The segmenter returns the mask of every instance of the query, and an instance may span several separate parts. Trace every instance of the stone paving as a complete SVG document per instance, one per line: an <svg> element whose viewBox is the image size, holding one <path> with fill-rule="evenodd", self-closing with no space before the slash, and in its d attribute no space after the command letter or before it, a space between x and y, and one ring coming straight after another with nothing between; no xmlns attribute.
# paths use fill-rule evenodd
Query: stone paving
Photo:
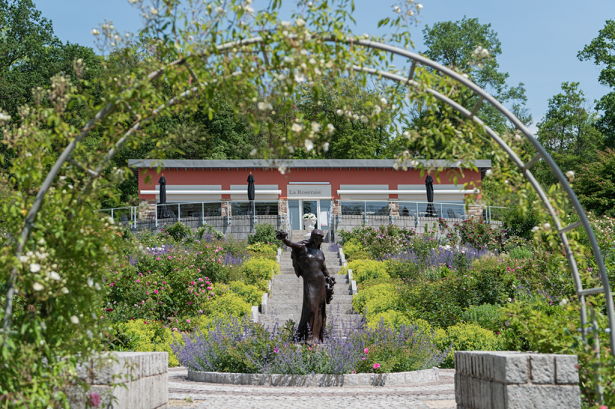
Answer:
<svg viewBox="0 0 615 409"><path fill-rule="evenodd" d="M425 409L431 408L446 409L456 408L454 398L454 370L440 370L440 380L436 382L418 383L411 386L387 387L333 387L313 388L249 386L214 384L188 381L186 368L169 368L169 408L230 408L234 409L249 408L339 408L344 407L361 408L402 408Z"/></svg>

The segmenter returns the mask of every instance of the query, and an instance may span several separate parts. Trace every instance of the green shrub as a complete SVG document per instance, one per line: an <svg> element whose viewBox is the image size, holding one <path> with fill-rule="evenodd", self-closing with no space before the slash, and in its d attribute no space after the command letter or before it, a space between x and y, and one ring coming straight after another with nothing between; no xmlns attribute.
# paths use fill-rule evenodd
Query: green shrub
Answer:
<svg viewBox="0 0 615 409"><path fill-rule="evenodd" d="M497 351L502 349L502 342L492 331L485 329L474 323L462 323L450 327L445 331L441 329L436 331L435 342L442 351L452 348L441 366L447 368L454 368L454 350L465 351Z"/></svg>
<svg viewBox="0 0 615 409"><path fill-rule="evenodd" d="M154 321L135 320L121 323L116 326L117 338L114 343L116 350L143 352L168 352L168 363L171 368L179 365L178 360L170 346L174 341L171 329L163 327L161 323ZM181 337L177 337L181 341Z"/></svg>
<svg viewBox="0 0 615 409"><path fill-rule="evenodd" d="M262 243L269 244L273 244L277 246L281 246L281 242L276 239L276 234L275 227L270 224L257 224L255 227L255 233L248 236L248 244Z"/></svg>
<svg viewBox="0 0 615 409"><path fill-rule="evenodd" d="M252 306L260 304L262 297L263 291L259 290L256 286L246 284L240 281L233 281L229 283L230 290L234 293L238 295L245 301Z"/></svg>
<svg viewBox="0 0 615 409"><path fill-rule="evenodd" d="M279 273L279 264L275 261L263 258L253 258L243 263L243 268L246 279L246 284L253 285L260 289L260 290L267 291L267 281L271 280L275 274Z"/></svg>
<svg viewBox="0 0 615 409"><path fill-rule="evenodd" d="M192 233L190 228L186 227L185 225L180 222L176 222L176 223L169 227L165 229L167 234L171 237L178 242L183 240L184 238L191 237Z"/></svg>
<svg viewBox="0 0 615 409"><path fill-rule="evenodd" d="M219 297L214 297L206 306L206 313L203 317L207 319L213 317L227 316L242 317L251 314L251 309L252 305L247 302L239 295L231 293L226 293Z"/></svg>
<svg viewBox="0 0 615 409"><path fill-rule="evenodd" d="M501 307L490 304L483 304L479 306L470 306L461 316L462 320L469 323L474 323L484 328L494 331L498 331L501 325L501 318L502 314L500 310Z"/></svg>
<svg viewBox="0 0 615 409"><path fill-rule="evenodd" d="M364 250L363 245L355 238L353 238L345 242L343 246L343 250L344 254L347 259L351 257L356 253L365 251Z"/></svg>
<svg viewBox="0 0 615 409"><path fill-rule="evenodd" d="M352 301L353 309L357 312L364 314L368 301L378 298L387 299L398 301L399 297L398 291L394 285L389 283L385 283L381 284L378 284L364 289L360 291L353 297Z"/></svg>
<svg viewBox="0 0 615 409"><path fill-rule="evenodd" d="M350 256L345 259L349 262L356 260L368 260L372 259L372 257L370 253L362 250L363 251L359 251L355 252Z"/></svg>
<svg viewBox="0 0 615 409"><path fill-rule="evenodd" d="M522 247L518 247L511 249L508 253L509 257L513 259L527 259L533 257L533 252L529 249Z"/></svg>
<svg viewBox="0 0 615 409"><path fill-rule="evenodd" d="M273 260L277 260L277 246L273 244L267 244L259 242L258 243L252 244L247 247L247 251L251 254L256 257L261 257Z"/></svg>
<svg viewBox="0 0 615 409"><path fill-rule="evenodd" d="M208 235L209 236L214 239L220 240L225 238L223 237L225 237L223 233L215 229L213 226L209 225L205 225L200 227L196 230L195 236L198 240L202 240L205 235L206 239Z"/></svg>
<svg viewBox="0 0 615 409"><path fill-rule="evenodd" d="M388 262L383 262L372 260L355 260L348 263L344 271L350 268L353 272L353 276L357 283L361 283L367 280L383 278L391 278L387 271L388 267Z"/></svg>

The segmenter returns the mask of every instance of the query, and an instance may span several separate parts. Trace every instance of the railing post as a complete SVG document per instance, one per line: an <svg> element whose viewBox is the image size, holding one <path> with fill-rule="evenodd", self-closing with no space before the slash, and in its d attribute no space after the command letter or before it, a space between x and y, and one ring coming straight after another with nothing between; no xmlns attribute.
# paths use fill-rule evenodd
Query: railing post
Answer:
<svg viewBox="0 0 615 409"><path fill-rule="evenodd" d="M181 222L181 205L182 204L178 203L178 222Z"/></svg>
<svg viewBox="0 0 615 409"><path fill-rule="evenodd" d="M158 214L157 210L158 204L155 204L155 228L159 227L158 226L158 221L157 212Z"/></svg>
<svg viewBox="0 0 615 409"><path fill-rule="evenodd" d="M202 225L205 225L204 212L204 202L200 203L202 204L202 210L201 215L202 221Z"/></svg>
<svg viewBox="0 0 615 409"><path fill-rule="evenodd" d="M114 210L112 207L111 212L111 218L114 222Z"/></svg>

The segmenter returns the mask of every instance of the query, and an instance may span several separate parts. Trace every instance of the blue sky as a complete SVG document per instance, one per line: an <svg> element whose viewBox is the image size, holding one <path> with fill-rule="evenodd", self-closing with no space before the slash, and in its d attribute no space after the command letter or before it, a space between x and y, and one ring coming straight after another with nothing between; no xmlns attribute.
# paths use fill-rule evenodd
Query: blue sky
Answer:
<svg viewBox="0 0 615 409"><path fill-rule="evenodd" d="M513 1L495 0L421 0L424 6L420 16L421 21L412 31L412 38L416 45L416 51L423 51L422 30L426 24L431 25L436 22L461 19L465 16L478 19L482 23L491 23L502 44L502 55L497 58L502 70L510 74L509 82L512 86L523 81L527 90L529 108L536 124L547 110L548 99L559 92L562 82L569 81L580 82L588 100L592 101L609 92L608 88L600 85L597 80L600 68L589 62L582 62L577 59L576 54L597 35L607 19L615 19L615 0L588 0L583 2L570 0L517 0ZM55 34L63 41L69 41L93 47L93 38L89 31L105 19L112 20L121 31L137 32L142 23L136 9L125 0L33 0L44 16L53 20ZM392 1L356 0L356 33L383 34L377 28L377 20L391 14ZM254 0L255 7L266 4L269 0Z"/></svg>

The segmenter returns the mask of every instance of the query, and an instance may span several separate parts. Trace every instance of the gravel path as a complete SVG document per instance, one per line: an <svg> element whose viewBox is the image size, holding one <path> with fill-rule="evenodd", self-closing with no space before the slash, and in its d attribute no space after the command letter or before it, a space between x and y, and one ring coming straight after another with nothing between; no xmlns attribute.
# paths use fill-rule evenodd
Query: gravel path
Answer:
<svg viewBox="0 0 615 409"><path fill-rule="evenodd" d="M188 381L186 368L169 368L169 408L229 408L233 409L254 408L361 408L401 408L424 409L432 408L445 409L456 409L454 398L454 370L440 370L440 380L436 382L423 383L412 386L388 387L334 387L312 388L276 387L213 384Z"/></svg>

